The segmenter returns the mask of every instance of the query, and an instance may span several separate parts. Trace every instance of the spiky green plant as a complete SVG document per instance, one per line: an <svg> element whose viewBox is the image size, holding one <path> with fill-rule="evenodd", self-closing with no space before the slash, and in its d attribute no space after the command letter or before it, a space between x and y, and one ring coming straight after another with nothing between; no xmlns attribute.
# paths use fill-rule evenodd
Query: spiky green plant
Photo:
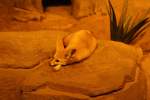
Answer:
<svg viewBox="0 0 150 100"><path fill-rule="evenodd" d="M111 0L108 0L108 12L110 20L110 26L111 40L124 42L125 43L129 44L136 39L139 35L143 33L145 29L149 26L150 22L149 24L150 21L149 16L148 18L146 14L145 14L138 19L136 17L132 18L134 17L127 17L127 11L128 5L128 1L126 0L122 9L122 11L119 22L117 24L117 19L116 14L112 5L110 1ZM149 13L148 11L147 14Z"/></svg>

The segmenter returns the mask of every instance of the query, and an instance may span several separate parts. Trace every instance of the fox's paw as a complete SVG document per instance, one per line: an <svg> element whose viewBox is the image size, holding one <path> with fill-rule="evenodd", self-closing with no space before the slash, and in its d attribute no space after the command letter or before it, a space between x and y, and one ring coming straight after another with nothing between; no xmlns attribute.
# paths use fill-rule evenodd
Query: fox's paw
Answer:
<svg viewBox="0 0 150 100"><path fill-rule="evenodd" d="M60 70L62 66L61 65L57 65L53 68L55 71L59 71Z"/></svg>

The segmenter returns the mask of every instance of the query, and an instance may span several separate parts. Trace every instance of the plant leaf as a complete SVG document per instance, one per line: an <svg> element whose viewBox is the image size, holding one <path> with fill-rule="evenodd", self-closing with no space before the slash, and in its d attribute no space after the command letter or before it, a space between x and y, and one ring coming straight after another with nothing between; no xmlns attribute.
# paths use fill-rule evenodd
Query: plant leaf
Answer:
<svg viewBox="0 0 150 100"><path fill-rule="evenodd" d="M129 44L133 39L135 39L136 36L137 37L140 33L140 29L141 29L148 23L148 19L150 18L146 18L140 21L140 22L135 25L133 25L135 26L131 28L128 32L124 38L126 39L126 42L127 40ZM139 32L137 35L138 30ZM142 32L142 31L141 30L141 32ZM134 37L134 38L133 38L133 37Z"/></svg>
<svg viewBox="0 0 150 100"><path fill-rule="evenodd" d="M110 1L111 0L108 0L109 6L109 11L108 9L110 21L110 25L111 39L113 40L117 40L118 38L117 29L118 31L117 26L117 20L115 12L113 7Z"/></svg>

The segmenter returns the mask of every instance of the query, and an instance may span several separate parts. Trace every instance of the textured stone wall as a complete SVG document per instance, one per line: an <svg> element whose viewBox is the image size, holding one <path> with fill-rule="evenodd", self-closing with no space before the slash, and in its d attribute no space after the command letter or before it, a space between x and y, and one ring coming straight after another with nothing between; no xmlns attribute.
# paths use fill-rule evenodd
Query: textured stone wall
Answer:
<svg viewBox="0 0 150 100"><path fill-rule="evenodd" d="M44 18L43 13L43 9L42 0L16 0L6 1L2 0L1 2L0 0L0 4L5 6L11 10L10 12L12 13L14 19L21 21L36 20L40 20ZM100 11L100 7L101 3L102 0L71 0L72 4L71 2L71 9L72 7L71 13L74 17L79 18L88 16L94 14L99 11Z"/></svg>

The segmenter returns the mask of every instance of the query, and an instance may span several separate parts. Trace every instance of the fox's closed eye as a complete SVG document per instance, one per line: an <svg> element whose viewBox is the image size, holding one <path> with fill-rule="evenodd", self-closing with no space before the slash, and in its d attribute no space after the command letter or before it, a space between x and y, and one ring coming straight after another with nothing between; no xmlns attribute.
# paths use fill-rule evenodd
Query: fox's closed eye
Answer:
<svg viewBox="0 0 150 100"><path fill-rule="evenodd" d="M57 60L54 61L59 62L58 58Z"/></svg>

